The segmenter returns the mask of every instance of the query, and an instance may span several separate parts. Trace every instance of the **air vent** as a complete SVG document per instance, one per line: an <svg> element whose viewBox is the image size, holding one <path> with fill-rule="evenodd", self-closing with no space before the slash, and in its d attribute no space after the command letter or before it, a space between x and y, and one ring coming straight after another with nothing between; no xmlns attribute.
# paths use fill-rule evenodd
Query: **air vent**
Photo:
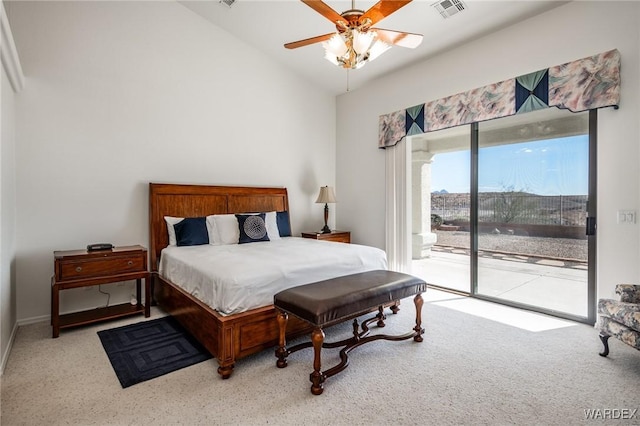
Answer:
<svg viewBox="0 0 640 426"><path fill-rule="evenodd" d="M230 7L237 1L235 0L220 0L219 2L222 4L226 5L226 6Z"/></svg>
<svg viewBox="0 0 640 426"><path fill-rule="evenodd" d="M460 0L442 0L432 4L432 6L436 8L442 17L446 19L464 10L468 7Z"/></svg>

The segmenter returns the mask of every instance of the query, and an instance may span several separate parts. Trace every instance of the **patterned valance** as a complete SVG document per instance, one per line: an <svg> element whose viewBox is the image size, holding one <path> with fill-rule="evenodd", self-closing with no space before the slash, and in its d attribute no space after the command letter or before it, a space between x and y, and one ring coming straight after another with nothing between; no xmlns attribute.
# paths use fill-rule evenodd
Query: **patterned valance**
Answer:
<svg viewBox="0 0 640 426"><path fill-rule="evenodd" d="M446 128L553 107L563 108L575 112L610 106L618 107L620 96L620 52L615 49L600 54L545 69L448 97L415 106L381 116L379 120L379 148L394 146L406 136L425 133Z"/></svg>

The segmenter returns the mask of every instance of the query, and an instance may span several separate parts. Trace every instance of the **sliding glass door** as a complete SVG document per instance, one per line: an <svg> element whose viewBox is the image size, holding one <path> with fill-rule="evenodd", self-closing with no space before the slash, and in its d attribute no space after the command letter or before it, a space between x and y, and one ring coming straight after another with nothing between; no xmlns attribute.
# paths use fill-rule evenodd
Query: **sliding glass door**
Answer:
<svg viewBox="0 0 640 426"><path fill-rule="evenodd" d="M442 130L413 137L411 141L412 175L412 254L413 258L412 269L415 274L421 276L431 285L466 293L469 291L471 273L470 266L470 181L470 144L471 126L466 125Z"/></svg>
<svg viewBox="0 0 640 426"><path fill-rule="evenodd" d="M412 156L412 271L432 285L503 303L588 322L592 321L595 289L595 235L587 236L587 222L595 223L595 136L596 112L574 113L551 108L543 110L414 136L410 141Z"/></svg>
<svg viewBox="0 0 640 426"><path fill-rule="evenodd" d="M588 291L589 247L586 229L589 186L589 113L575 114L555 108L486 122L478 123L477 190L477 280L476 294L518 304L532 306L541 310L581 317L588 317Z"/></svg>

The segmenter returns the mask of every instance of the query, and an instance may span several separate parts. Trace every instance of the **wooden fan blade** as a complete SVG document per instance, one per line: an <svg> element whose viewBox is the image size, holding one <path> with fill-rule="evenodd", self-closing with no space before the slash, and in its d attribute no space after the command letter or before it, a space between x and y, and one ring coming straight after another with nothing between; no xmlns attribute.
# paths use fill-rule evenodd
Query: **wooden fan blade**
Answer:
<svg viewBox="0 0 640 426"><path fill-rule="evenodd" d="M372 28L371 31L375 31L377 34L379 39L389 44L395 45L408 48L415 48L421 44L424 35L411 33L376 28Z"/></svg>
<svg viewBox="0 0 640 426"><path fill-rule="evenodd" d="M362 22L367 18L371 20L371 25L373 25L387 16L391 14L407 4L411 2L411 0L397 1L390 1L382 0L375 4L360 17L359 21Z"/></svg>
<svg viewBox="0 0 640 426"><path fill-rule="evenodd" d="M304 3L316 11L335 24L339 21L343 21L346 22L346 20L337 12L322 1L318 0L302 0L303 4Z"/></svg>
<svg viewBox="0 0 640 426"><path fill-rule="evenodd" d="M329 39L336 34L335 32L326 34L314 37L307 39L297 41L284 44L284 47L288 49L293 49L324 41Z"/></svg>

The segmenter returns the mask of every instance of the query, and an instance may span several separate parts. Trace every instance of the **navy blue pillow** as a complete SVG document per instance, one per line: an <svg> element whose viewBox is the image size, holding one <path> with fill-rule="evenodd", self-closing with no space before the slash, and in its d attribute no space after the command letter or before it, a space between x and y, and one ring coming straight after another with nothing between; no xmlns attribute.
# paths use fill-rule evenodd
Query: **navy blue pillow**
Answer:
<svg viewBox="0 0 640 426"><path fill-rule="evenodd" d="M235 215L238 221L240 234L239 239L239 244L263 241L270 241L267 232L264 212L256 215Z"/></svg>
<svg viewBox="0 0 640 426"><path fill-rule="evenodd" d="M290 237L291 233L289 215L288 211L277 212L277 224L279 231L280 237Z"/></svg>
<svg viewBox="0 0 640 426"><path fill-rule="evenodd" d="M195 218L186 218L174 225L176 237L177 246L188 246L209 244L209 239L206 224L206 217L197 217Z"/></svg>

